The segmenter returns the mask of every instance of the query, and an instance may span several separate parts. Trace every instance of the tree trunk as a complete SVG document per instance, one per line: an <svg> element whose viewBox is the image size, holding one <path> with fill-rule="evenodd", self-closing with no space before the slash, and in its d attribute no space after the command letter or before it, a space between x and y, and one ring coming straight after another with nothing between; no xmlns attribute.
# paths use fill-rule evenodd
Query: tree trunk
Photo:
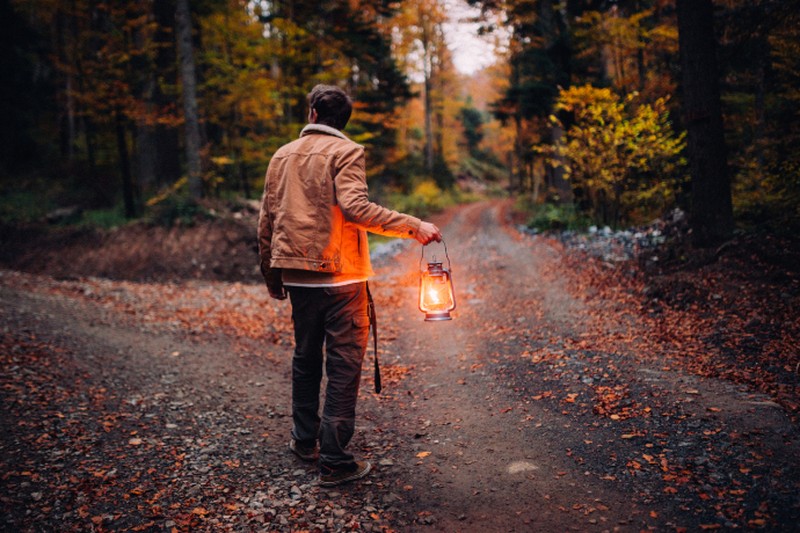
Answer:
<svg viewBox="0 0 800 533"><path fill-rule="evenodd" d="M151 64L148 62L147 66L140 69L145 72L140 86L135 88L135 97L141 101L144 113L139 115L135 121L134 146L134 152L136 183L144 190L150 190L155 182L157 173L158 147L156 142L154 120L157 110L155 103L155 98L158 74L155 63ZM141 49L145 48L150 37L140 27L134 34L135 46ZM147 15L155 21L155 15L151 12Z"/></svg>
<svg viewBox="0 0 800 533"><path fill-rule="evenodd" d="M713 6L711 0L677 0L677 11L683 90L683 106L688 132L688 156L692 183L691 202L691 225L695 244L699 246L711 246L719 243L729 237L733 228L731 189L722 118L716 51L717 45L713 25Z"/></svg>
<svg viewBox="0 0 800 533"><path fill-rule="evenodd" d="M153 5L153 10L157 25L157 29L155 37L158 44L156 59L156 69L158 78L162 79L167 86L177 86L178 80L175 34L175 9L173 3L169 0L154 0ZM180 136L180 130L172 125L156 124L154 133L157 150L155 185L173 184L181 177ZM160 83L156 83L153 101L158 110L169 108L174 104L174 98L162 90Z"/></svg>
<svg viewBox="0 0 800 533"><path fill-rule="evenodd" d="M188 0L177 0L176 13L176 26L178 50L180 61L185 124L185 146L190 196L194 199L199 199L203 192L201 158L201 142L197 96L196 70L193 52L191 18Z"/></svg>
<svg viewBox="0 0 800 533"><path fill-rule="evenodd" d="M545 0L540 3L540 15L542 32L547 48L552 48L559 38L563 38L563 33L568 33L565 28L566 22L564 13L557 11L557 7L552 0ZM551 168L552 185L558 198L558 203L565 203L573 200L571 185L565 176L563 156L557 156L562 164ZM559 126L554 125L550 127L551 141L554 145L561 143L564 133L563 129Z"/></svg>
<svg viewBox="0 0 800 533"><path fill-rule="evenodd" d="M130 166L130 160L125 129L125 125L121 110L118 108L115 112L115 123L120 170L122 179L122 186L125 214L126 218L132 218L136 216L136 194Z"/></svg>
<svg viewBox="0 0 800 533"><path fill-rule="evenodd" d="M434 152L432 118L433 111L432 108L432 97L431 93L432 87L432 63L431 38L429 24L426 14L422 13L420 15L421 35L423 51L424 95L424 117L425 139L425 165L426 171L429 177L433 178Z"/></svg>
<svg viewBox="0 0 800 533"><path fill-rule="evenodd" d="M63 115L60 126L61 132L61 153L71 164L75 158L75 149L77 138L73 77L72 70L68 68L68 71L63 73L64 77L64 106ZM55 41L53 45L58 51L59 60L64 64L68 63L69 59L66 52L68 45L67 41L69 30L67 16L61 10L55 19L54 26Z"/></svg>
<svg viewBox="0 0 800 533"><path fill-rule="evenodd" d="M136 126L136 148L135 152L138 181L143 190L148 191L155 184L158 171L158 149L155 128L146 117L138 118ZM154 96L156 83L155 72L149 75L142 92L142 98L146 115L151 115L155 114Z"/></svg>

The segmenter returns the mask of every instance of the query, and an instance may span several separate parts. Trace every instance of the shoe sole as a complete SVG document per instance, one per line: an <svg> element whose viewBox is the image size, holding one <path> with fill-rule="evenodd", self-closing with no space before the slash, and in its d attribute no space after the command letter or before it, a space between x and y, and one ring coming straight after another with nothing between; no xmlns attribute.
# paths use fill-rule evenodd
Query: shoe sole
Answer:
<svg viewBox="0 0 800 533"><path fill-rule="evenodd" d="M320 479L319 484L322 487L332 487L360 479L364 477L371 471L372 467L371 463L367 462L367 466L363 471L359 472L355 472L349 476L344 478L338 479L334 481L324 481Z"/></svg>

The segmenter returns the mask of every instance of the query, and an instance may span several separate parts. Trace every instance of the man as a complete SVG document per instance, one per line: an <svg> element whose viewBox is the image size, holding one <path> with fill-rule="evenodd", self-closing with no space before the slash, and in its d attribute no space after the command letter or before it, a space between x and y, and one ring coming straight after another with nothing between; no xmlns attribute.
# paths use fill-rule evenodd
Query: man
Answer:
<svg viewBox="0 0 800 533"><path fill-rule="evenodd" d="M367 279L372 273L366 231L395 237L414 238L424 244L441 239L441 233L435 225L369 202L365 170L364 148L348 139L342 132L352 113L352 102L344 91L334 86L316 85L309 94L309 124L301 130L300 138L280 148L270 161L266 176L258 229L261 268L271 297L279 299L290 297L295 334L295 348L292 364L292 405L293 427L289 449L306 462L319 459L321 486L333 486L364 477L372 469L369 461L357 461L346 448L355 430L355 409L369 330ZM328 380L322 418L319 414L320 385L323 372L323 360Z"/></svg>

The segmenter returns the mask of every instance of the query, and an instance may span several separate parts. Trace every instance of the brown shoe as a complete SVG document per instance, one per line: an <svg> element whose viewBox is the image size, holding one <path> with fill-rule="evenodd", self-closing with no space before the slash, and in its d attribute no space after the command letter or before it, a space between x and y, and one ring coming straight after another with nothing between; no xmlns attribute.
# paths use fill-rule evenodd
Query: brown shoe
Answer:
<svg viewBox="0 0 800 533"><path fill-rule="evenodd" d="M299 444L293 438L289 443L289 449L296 455L301 459L308 462L312 462L317 460L319 456L319 450L315 447L309 447L303 446Z"/></svg>
<svg viewBox="0 0 800 533"><path fill-rule="evenodd" d="M365 477L371 471L371 463L368 461L356 461L352 468L333 469L328 467L322 466L320 471L319 484L323 487L332 487Z"/></svg>

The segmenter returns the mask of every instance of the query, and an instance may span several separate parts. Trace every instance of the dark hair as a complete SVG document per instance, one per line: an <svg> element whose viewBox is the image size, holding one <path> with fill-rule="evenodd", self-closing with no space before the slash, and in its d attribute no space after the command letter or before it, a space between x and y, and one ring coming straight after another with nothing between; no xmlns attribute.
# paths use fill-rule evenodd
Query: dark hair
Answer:
<svg viewBox="0 0 800 533"><path fill-rule="evenodd" d="M340 130L344 129L351 115L352 109L352 101L348 95L339 87L328 85L316 85L308 95L309 107L317 112L317 123L323 124Z"/></svg>

